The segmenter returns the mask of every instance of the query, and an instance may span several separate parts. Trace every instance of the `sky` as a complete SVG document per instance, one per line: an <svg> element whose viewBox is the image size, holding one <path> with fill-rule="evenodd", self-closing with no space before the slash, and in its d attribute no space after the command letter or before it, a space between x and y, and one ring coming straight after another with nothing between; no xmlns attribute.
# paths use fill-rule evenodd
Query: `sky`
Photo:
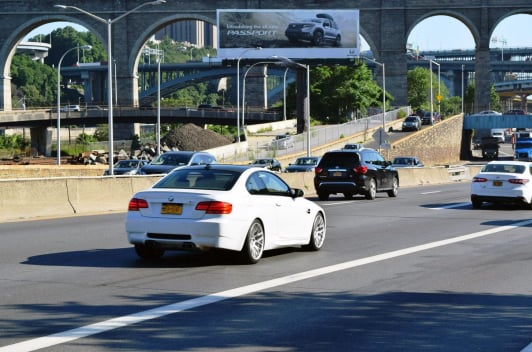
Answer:
<svg viewBox="0 0 532 352"><path fill-rule="evenodd" d="M431 51L461 49L474 49L474 45L473 38L466 26L454 18L447 16L433 16L419 23L410 34L407 42L422 51ZM490 47L494 48L505 47L509 48L524 47L532 47L532 15L520 14L511 16L502 21L496 28L493 34ZM56 28L64 27L68 25L73 27L78 31L86 31L86 28L73 23L63 22L54 22L39 27L31 32L25 39L41 34L48 34ZM369 50L369 47L364 39L362 41L361 51ZM493 42L493 37L498 40Z"/></svg>

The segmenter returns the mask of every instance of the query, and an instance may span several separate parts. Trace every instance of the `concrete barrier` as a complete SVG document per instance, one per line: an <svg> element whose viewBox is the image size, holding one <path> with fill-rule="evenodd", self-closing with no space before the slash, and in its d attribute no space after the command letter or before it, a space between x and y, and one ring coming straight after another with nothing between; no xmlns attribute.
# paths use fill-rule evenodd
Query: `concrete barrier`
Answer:
<svg viewBox="0 0 532 352"><path fill-rule="evenodd" d="M117 176L111 177L94 176L92 177L64 177L37 179L33 178L0 180L0 218L2 222L77 215L86 215L126 211L128 202L133 194L149 187L162 176ZM423 168L407 168L399 169L400 187L431 185L458 182L469 182L474 175L478 172L481 166L464 166L459 175L445 167ZM302 189L306 196L315 196L313 182L314 172L305 173L283 173L279 175L292 187Z"/></svg>

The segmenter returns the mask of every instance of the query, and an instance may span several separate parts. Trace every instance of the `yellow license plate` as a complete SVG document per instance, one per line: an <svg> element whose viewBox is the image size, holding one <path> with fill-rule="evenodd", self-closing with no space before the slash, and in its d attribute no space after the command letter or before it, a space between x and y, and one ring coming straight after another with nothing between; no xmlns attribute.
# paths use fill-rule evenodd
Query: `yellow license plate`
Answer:
<svg viewBox="0 0 532 352"><path fill-rule="evenodd" d="M503 184L503 182L501 181L493 181L493 186L502 186Z"/></svg>
<svg viewBox="0 0 532 352"><path fill-rule="evenodd" d="M341 172L336 171L338 172L333 172L333 175L331 176L336 177L341 177L343 173Z"/></svg>
<svg viewBox="0 0 532 352"><path fill-rule="evenodd" d="M180 215L182 212L182 204L167 203L163 203L162 206L161 210L161 214L165 214Z"/></svg>

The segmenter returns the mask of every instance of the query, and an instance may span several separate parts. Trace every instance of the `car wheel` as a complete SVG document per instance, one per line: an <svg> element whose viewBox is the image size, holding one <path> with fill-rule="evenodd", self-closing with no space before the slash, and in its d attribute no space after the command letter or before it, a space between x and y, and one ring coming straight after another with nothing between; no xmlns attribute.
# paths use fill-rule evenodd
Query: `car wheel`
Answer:
<svg viewBox="0 0 532 352"><path fill-rule="evenodd" d="M320 31L316 31L313 36L312 43L313 45L318 46L320 45L323 39L323 33Z"/></svg>
<svg viewBox="0 0 532 352"><path fill-rule="evenodd" d="M318 195L319 199L323 201L328 200L329 196L329 194L325 192L318 192Z"/></svg>
<svg viewBox="0 0 532 352"><path fill-rule="evenodd" d="M334 45L338 47L341 46L341 37L342 36L338 35L335 40L335 41Z"/></svg>
<svg viewBox="0 0 532 352"><path fill-rule="evenodd" d="M325 221L324 217L322 213L318 213L315 218L313 223L312 230L309 243L303 247L306 249L313 251L317 251L321 249L324 243L326 235L326 230Z"/></svg>
<svg viewBox="0 0 532 352"><path fill-rule="evenodd" d="M398 183L399 183L397 178L395 176L392 181L392 189L387 192L389 197L397 197L398 193Z"/></svg>
<svg viewBox="0 0 532 352"><path fill-rule="evenodd" d="M375 179L370 179L368 190L366 193L365 198L369 200L374 200L376 197L376 184Z"/></svg>
<svg viewBox="0 0 532 352"><path fill-rule="evenodd" d="M476 209L480 209L482 207L482 203L484 202L481 201L472 199L471 201L472 205L473 208Z"/></svg>
<svg viewBox="0 0 532 352"><path fill-rule="evenodd" d="M265 235L263 227L259 220L255 219L252 223L248 231L242 251L243 258L246 262L250 264L254 264L258 262L261 258L264 250L265 240Z"/></svg>
<svg viewBox="0 0 532 352"><path fill-rule="evenodd" d="M144 259L157 259L163 256L164 252L164 250L156 246L150 245L150 246L143 244L135 244L135 250L138 256Z"/></svg>

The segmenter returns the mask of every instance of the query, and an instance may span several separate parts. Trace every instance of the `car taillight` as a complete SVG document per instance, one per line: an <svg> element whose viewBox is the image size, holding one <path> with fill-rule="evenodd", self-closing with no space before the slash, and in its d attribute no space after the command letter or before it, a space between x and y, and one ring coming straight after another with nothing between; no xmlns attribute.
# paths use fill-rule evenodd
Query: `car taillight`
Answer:
<svg viewBox="0 0 532 352"><path fill-rule="evenodd" d="M368 169L368 167L364 165L361 165L356 167L352 170L357 174L366 174Z"/></svg>
<svg viewBox="0 0 532 352"><path fill-rule="evenodd" d="M323 170L323 168L319 168L317 167L314 169L315 173L316 174L320 174Z"/></svg>
<svg viewBox="0 0 532 352"><path fill-rule="evenodd" d="M146 200L137 198L133 198L129 201L128 210L129 211L140 211L140 209L147 208L148 208L148 203Z"/></svg>
<svg viewBox="0 0 532 352"><path fill-rule="evenodd" d="M205 211L206 214L230 214L232 211L232 204L230 203L218 201L203 201L205 202L200 202L196 205L195 209L201 211Z"/></svg>
<svg viewBox="0 0 532 352"><path fill-rule="evenodd" d="M523 185L529 182L529 180L527 179L509 179L508 182L512 184L521 184Z"/></svg>
<svg viewBox="0 0 532 352"><path fill-rule="evenodd" d="M480 183L487 182L487 178L479 177L474 177L472 181L472 182L476 182Z"/></svg>

